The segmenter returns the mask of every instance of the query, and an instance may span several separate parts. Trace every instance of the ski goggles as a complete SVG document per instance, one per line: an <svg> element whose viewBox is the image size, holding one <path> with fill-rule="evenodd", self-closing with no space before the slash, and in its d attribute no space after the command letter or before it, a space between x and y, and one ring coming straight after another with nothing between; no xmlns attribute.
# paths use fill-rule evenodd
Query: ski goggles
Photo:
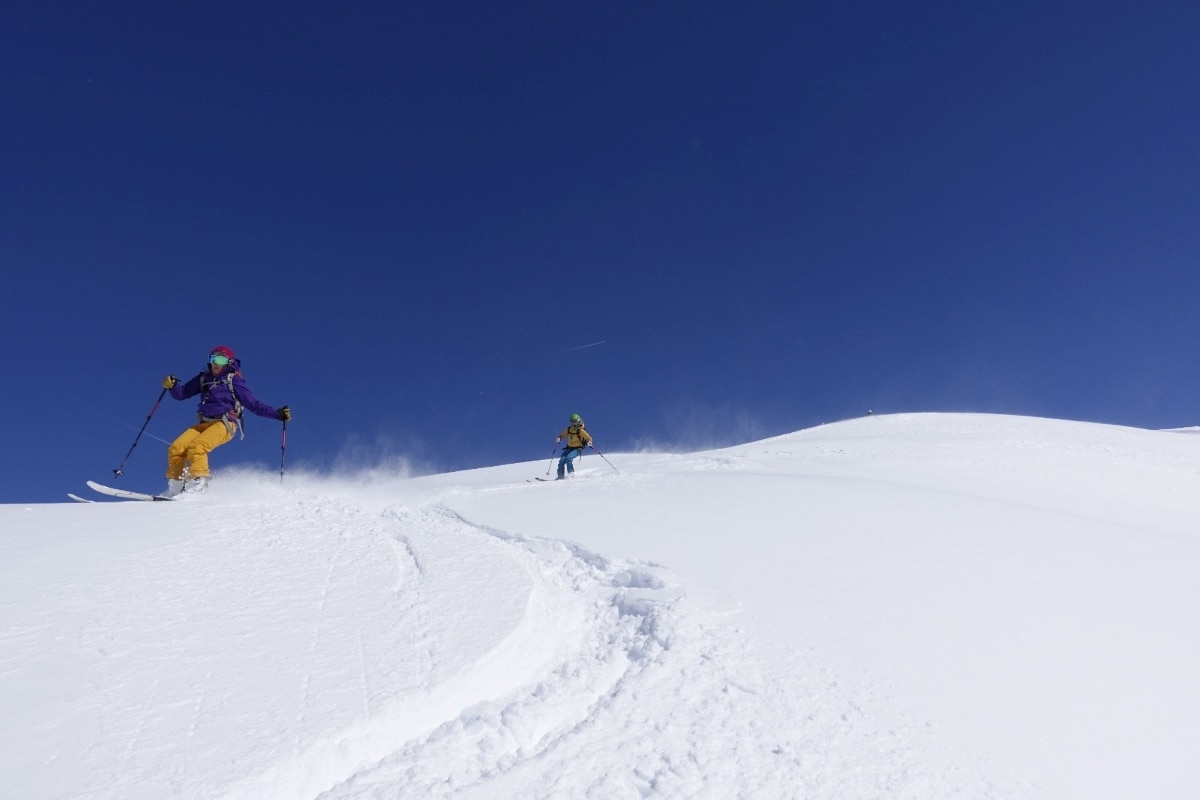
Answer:
<svg viewBox="0 0 1200 800"><path fill-rule="evenodd" d="M209 359L209 363L218 366L227 366L231 360L227 356L220 354L212 354Z"/></svg>

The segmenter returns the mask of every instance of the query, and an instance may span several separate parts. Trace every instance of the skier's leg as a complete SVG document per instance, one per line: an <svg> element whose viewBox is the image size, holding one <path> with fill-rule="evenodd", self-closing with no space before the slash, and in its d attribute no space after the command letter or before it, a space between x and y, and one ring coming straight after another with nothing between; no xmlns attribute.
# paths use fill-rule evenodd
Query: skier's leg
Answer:
<svg viewBox="0 0 1200 800"><path fill-rule="evenodd" d="M581 449L572 448L566 455L567 460L566 465L566 470L572 477L575 471L573 460L582 453Z"/></svg>
<svg viewBox="0 0 1200 800"><path fill-rule="evenodd" d="M201 429L199 435L193 438L187 449L187 459L190 463L189 470L189 478L209 477L211 473L208 462L208 454L214 449L230 441L234 436L225 422L206 422L194 426Z"/></svg>
<svg viewBox="0 0 1200 800"><path fill-rule="evenodd" d="M187 451L191 443L200 433L202 429L200 425L193 425L182 432L168 448L168 465L166 475L167 480L178 480L182 478L187 459Z"/></svg>

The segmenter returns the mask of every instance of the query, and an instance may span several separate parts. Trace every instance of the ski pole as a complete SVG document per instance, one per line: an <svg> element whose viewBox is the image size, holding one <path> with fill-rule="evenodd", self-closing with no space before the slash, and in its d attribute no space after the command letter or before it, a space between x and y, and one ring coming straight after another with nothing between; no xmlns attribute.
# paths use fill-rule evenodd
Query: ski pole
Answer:
<svg viewBox="0 0 1200 800"><path fill-rule="evenodd" d="M553 466L554 461L554 457L557 452L558 448L557 442L552 452L552 456L546 472L545 474L548 476Z"/></svg>
<svg viewBox="0 0 1200 800"><path fill-rule="evenodd" d="M281 483L282 485L284 474L284 466L286 454L287 434L287 420L284 420L282 424L281 449L281 458L280 475Z"/></svg>
<svg viewBox="0 0 1200 800"><path fill-rule="evenodd" d="M604 455L604 454L595 447L594 444L589 444L589 447L596 451L605 462L617 472L619 473L619 471Z"/></svg>
<svg viewBox="0 0 1200 800"><path fill-rule="evenodd" d="M168 390L164 387L142 426L122 461L118 467L113 470L115 478L123 476L123 467L136 446L150 420L156 411L162 399Z"/></svg>

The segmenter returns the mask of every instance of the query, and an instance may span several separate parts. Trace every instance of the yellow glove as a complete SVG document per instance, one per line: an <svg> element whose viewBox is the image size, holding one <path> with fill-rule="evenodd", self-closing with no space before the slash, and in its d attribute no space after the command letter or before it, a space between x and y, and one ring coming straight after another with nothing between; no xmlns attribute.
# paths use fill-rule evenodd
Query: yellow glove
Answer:
<svg viewBox="0 0 1200 800"><path fill-rule="evenodd" d="M168 375L163 379L162 384L163 388L168 390L174 387L178 383L178 379L172 375Z"/></svg>

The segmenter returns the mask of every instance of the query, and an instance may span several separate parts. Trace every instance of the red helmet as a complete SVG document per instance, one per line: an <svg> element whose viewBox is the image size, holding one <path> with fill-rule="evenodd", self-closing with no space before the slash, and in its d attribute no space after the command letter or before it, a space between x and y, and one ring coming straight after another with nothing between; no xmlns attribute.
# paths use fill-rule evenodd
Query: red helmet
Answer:
<svg viewBox="0 0 1200 800"><path fill-rule="evenodd" d="M210 356L215 355L224 355L229 361L233 361L235 357L234 352L230 347L221 344L220 346L214 347L210 353Z"/></svg>

